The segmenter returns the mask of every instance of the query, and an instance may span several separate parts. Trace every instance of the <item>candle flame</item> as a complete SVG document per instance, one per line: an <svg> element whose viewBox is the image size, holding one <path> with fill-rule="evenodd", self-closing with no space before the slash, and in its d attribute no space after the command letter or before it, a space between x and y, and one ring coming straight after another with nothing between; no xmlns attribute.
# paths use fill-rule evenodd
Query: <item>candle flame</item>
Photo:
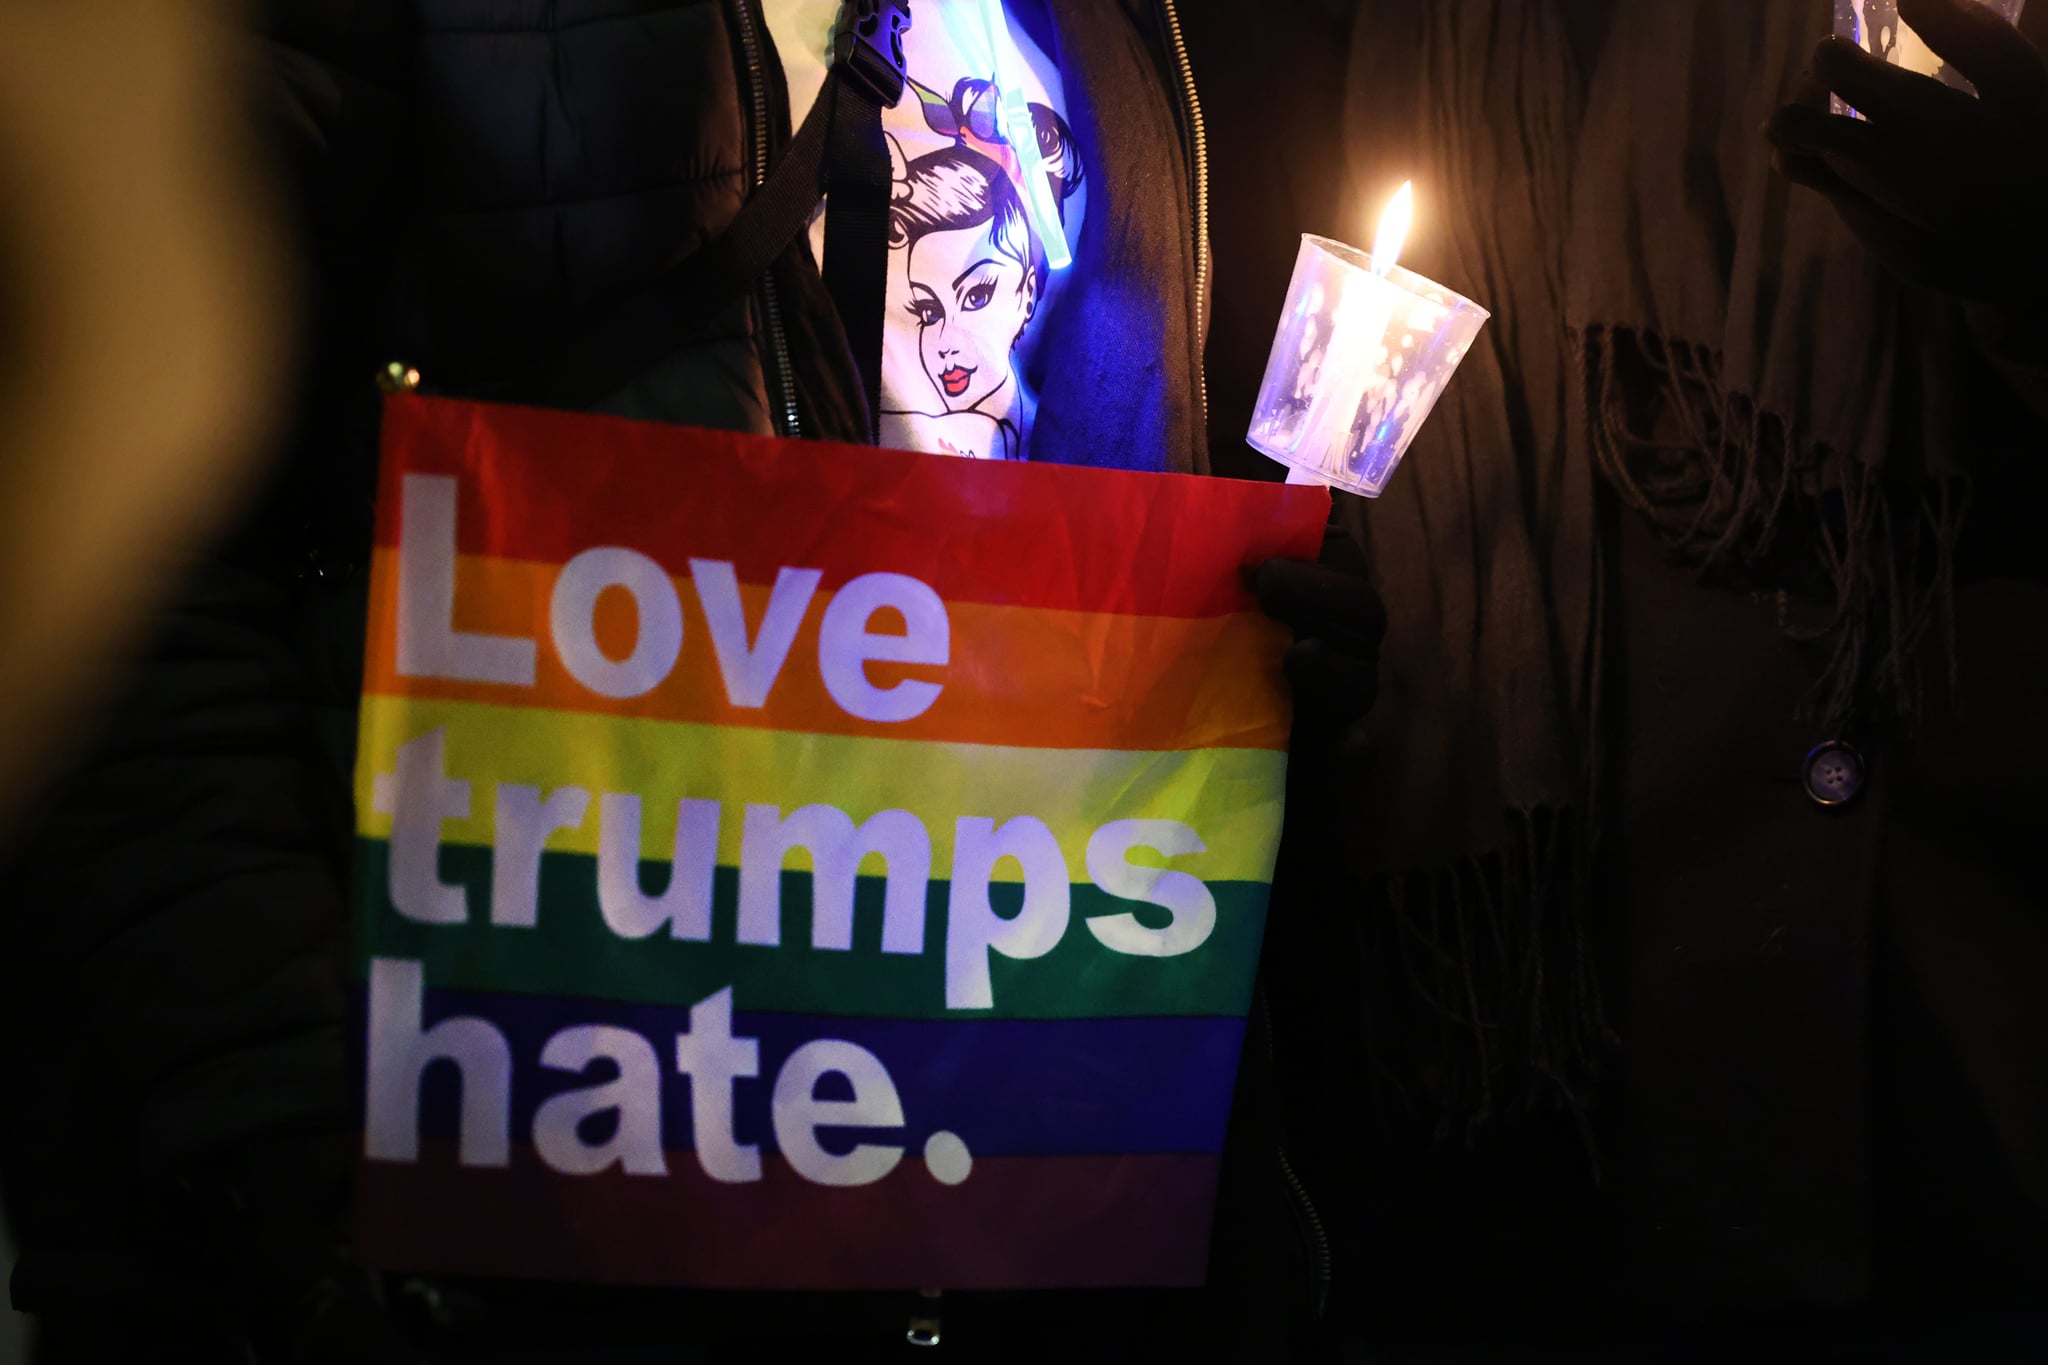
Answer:
<svg viewBox="0 0 2048 1365"><path fill-rule="evenodd" d="M1390 200L1380 219L1372 253L1374 274L1385 276L1397 263L1412 222L1413 210L1412 182L1404 182Z"/></svg>

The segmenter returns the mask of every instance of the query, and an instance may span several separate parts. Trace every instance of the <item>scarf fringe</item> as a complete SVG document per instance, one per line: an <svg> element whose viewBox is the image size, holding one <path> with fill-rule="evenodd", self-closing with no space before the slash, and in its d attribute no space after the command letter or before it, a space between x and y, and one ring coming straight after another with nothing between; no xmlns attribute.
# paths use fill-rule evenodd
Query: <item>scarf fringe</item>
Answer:
<svg viewBox="0 0 2048 1365"><path fill-rule="evenodd" d="M1595 466L1626 507L1651 523L1670 552L1705 578L1751 588L1777 581L1821 595L1821 611L1794 622L1791 588L1777 591L1783 632L1818 646L1824 660L1801 710L1838 735L1881 708L1910 717L1920 706L1922 646L1935 631L1954 687L1954 551L1971 495L1966 479L1933 480L1903 491L1887 483L1880 470L1800 440L1787 426L1723 384L1716 354L1642 330L1595 328L1573 334ZM1602 632L1597 599L1588 683L1583 799L1571 809L1513 813L1505 848L1436 869L1385 877L1372 891L1376 904L1357 919L1362 959L1384 973L1364 1004L1382 1101L1433 1124L1436 1140L1474 1142L1492 1125L1561 1110L1577 1124L1596 1177L1600 1166L1592 1131L1593 1085L1618 1042L1607 1016L1594 949L1592 863L1598 840ZM1652 403L1663 420L1655 435L1645 434Z"/></svg>
<svg viewBox="0 0 2048 1365"><path fill-rule="evenodd" d="M1396 1097L1408 1112L1433 1115L1436 1140L1473 1142L1491 1124L1540 1113L1570 1113L1598 1170L1591 1128L1592 1083L1616 1037L1608 1022L1595 958L1589 887L1590 851L1584 821L1568 811L1517 812L1507 849L1430 871L1387 876L1374 888L1378 904L1356 919L1362 959L1388 974L1364 1006L1373 1017L1367 1035L1387 1035L1376 1056L1402 1062L1378 1067L1382 1090Z"/></svg>
<svg viewBox="0 0 2048 1365"><path fill-rule="evenodd" d="M1715 353L1641 329L1589 328L1573 334L1578 362L1590 395L1592 451L1596 466L1627 507L1650 522L1670 552L1701 575L1754 584L1805 571L1825 581L1830 599L1818 624L1789 621L1790 595L1780 590L1781 627L1788 636L1820 645L1827 658L1801 710L1837 734L1875 710L1913 716L1921 703L1921 648L1930 629L1940 628L1950 684L1954 682L1953 558L1971 491L1960 476L1903 491L1888 485L1880 468L1805 441L1787 425L1724 385ZM1661 403L1670 435L1644 435L1629 407L1647 388ZM1625 383L1619 370L1628 358L1641 364L1646 384ZM1798 524L1797 548L1786 533L1788 519Z"/></svg>

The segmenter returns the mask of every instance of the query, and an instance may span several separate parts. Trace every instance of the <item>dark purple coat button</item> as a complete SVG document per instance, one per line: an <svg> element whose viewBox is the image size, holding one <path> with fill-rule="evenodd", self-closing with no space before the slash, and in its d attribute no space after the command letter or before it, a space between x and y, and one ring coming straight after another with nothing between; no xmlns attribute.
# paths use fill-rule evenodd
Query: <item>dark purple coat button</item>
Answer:
<svg viewBox="0 0 2048 1365"><path fill-rule="evenodd" d="M1842 741L1827 741L1813 748L1806 757L1803 772L1803 783L1808 796L1820 806L1833 808L1849 804L1860 794L1866 782L1867 768L1863 756L1852 746Z"/></svg>

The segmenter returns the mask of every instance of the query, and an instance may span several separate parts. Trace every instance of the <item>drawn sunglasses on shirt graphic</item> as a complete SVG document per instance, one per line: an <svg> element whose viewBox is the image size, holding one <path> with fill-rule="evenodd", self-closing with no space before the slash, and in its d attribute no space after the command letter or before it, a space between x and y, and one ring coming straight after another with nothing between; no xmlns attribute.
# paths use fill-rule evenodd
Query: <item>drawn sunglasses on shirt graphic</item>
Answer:
<svg viewBox="0 0 2048 1365"><path fill-rule="evenodd" d="M947 452L1010 458L1022 455L1014 353L1043 296L1047 278L1045 255L1019 194L1017 160L995 127L996 88L985 80L962 79L949 102L912 81L932 130L955 138L955 145L905 162L893 138L891 145L897 171L890 246L902 252L909 296L905 310L917 328L919 358L932 387L935 412L900 413ZM1054 110L1034 103L1029 109L1063 218L1066 198L1081 186L1080 169L1070 130ZM944 420L962 414L975 415L972 421Z"/></svg>

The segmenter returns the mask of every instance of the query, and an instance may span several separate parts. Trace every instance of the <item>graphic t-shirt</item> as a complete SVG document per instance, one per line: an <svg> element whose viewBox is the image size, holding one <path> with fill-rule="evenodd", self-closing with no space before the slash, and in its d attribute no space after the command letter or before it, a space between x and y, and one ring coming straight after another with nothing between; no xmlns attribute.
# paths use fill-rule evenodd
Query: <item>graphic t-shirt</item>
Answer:
<svg viewBox="0 0 2048 1365"><path fill-rule="evenodd" d="M1028 458L1036 397L1023 382L1044 319L1057 304L1062 274L1047 264L1045 245L1027 207L1019 159L1002 132L1000 72L1021 83L1061 230L1069 244L1078 240L1086 199L1085 176L1069 125L1059 71L1048 56L1051 29L1041 0L1007 0L1005 30L991 35L985 0L918 0L904 44L910 82L897 106L882 113L895 177L881 390L880 439L885 446L982 458ZM795 123L800 123L823 85L838 0L767 0L764 14L785 69ZM814 250L823 258L824 213L812 225Z"/></svg>

